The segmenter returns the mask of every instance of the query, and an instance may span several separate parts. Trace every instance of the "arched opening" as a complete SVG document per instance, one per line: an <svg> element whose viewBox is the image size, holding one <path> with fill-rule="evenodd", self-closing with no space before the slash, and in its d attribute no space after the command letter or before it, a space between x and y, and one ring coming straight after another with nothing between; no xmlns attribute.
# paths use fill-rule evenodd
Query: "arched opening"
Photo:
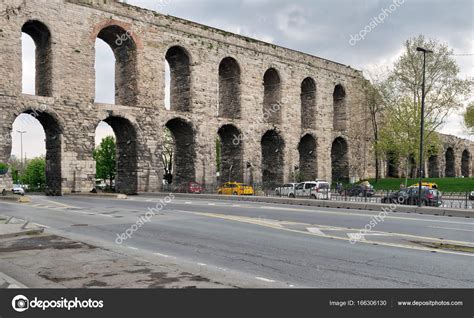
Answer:
<svg viewBox="0 0 474 318"><path fill-rule="evenodd" d="M456 176L455 167L455 157L453 147L452 149L451 147L447 149L445 155L445 165L446 163L445 170L445 177L454 177Z"/></svg>
<svg viewBox="0 0 474 318"><path fill-rule="evenodd" d="M169 48L166 54L166 60L169 66L169 70L170 82L169 87L170 109L174 111L179 111L186 112L191 111L191 76L190 59L187 53L183 48L176 46Z"/></svg>
<svg viewBox="0 0 474 318"><path fill-rule="evenodd" d="M281 82L280 77L277 71L273 67L272 69L267 70L264 76L264 90L263 113L263 117L267 123L278 125L281 124Z"/></svg>
<svg viewBox="0 0 474 318"><path fill-rule="evenodd" d="M262 157L262 161L261 165L262 169L262 178L263 188L268 189L272 189L283 183L284 175L283 168L284 170L284 149L285 145L283 140L279 133L274 130L268 130L263 136L261 140Z"/></svg>
<svg viewBox="0 0 474 318"><path fill-rule="evenodd" d="M343 86L339 84L335 86L333 94L333 129L336 131L342 131L346 130L346 126L347 118L345 98L346 96L345 90Z"/></svg>
<svg viewBox="0 0 474 318"><path fill-rule="evenodd" d="M346 141L343 137L338 137L333 141L331 151L332 175L332 182L349 182L349 165L348 146Z"/></svg>
<svg viewBox="0 0 474 318"><path fill-rule="evenodd" d="M195 132L191 124L180 118L174 118L166 123L166 127L169 131L171 135L173 145L172 150L172 168L169 170L172 175L172 182L173 188L179 187L186 183L195 181L195 163L196 159L195 146Z"/></svg>
<svg viewBox="0 0 474 318"><path fill-rule="evenodd" d="M388 152L387 157L387 177L392 178L398 178L399 176L399 159L396 153L392 152Z"/></svg>
<svg viewBox="0 0 474 318"><path fill-rule="evenodd" d="M115 82L115 75L116 61L114 53L111 47L101 39L97 38L95 42L95 98L94 103L115 104L116 91Z"/></svg>
<svg viewBox="0 0 474 318"><path fill-rule="evenodd" d="M116 139L115 133L111 126L102 120L97 126L95 132L95 149L93 154L96 164L95 188L102 191L111 192L115 192L115 181L117 173L117 162Z"/></svg>
<svg viewBox="0 0 474 318"><path fill-rule="evenodd" d="M243 156L243 148L242 141L239 137L241 133L238 128L232 125L223 125L218 132L220 145L220 182L243 182L244 177Z"/></svg>
<svg viewBox="0 0 474 318"><path fill-rule="evenodd" d="M136 194L138 190L138 163L137 165L138 147L137 132L135 126L127 119L117 116L111 116L102 121L105 123L100 123L99 126L105 128L105 130L110 136L110 129L107 129L107 125L111 127L115 136L116 159L115 180L114 188L116 193L132 194Z"/></svg>
<svg viewBox="0 0 474 318"><path fill-rule="evenodd" d="M112 50L115 57L115 85L115 104L133 106L137 104L138 87L137 78L137 51L136 44L131 34L121 27L116 25L112 25L104 28L98 33L97 38L105 42ZM100 69L96 59L96 76ZM99 94L98 86L96 84L96 101ZM98 81L96 77L96 82Z"/></svg>
<svg viewBox="0 0 474 318"><path fill-rule="evenodd" d="M416 164L415 157L413 154L409 156L408 165L408 174L409 178L415 178L418 176L417 171L418 173L418 168Z"/></svg>
<svg viewBox="0 0 474 318"><path fill-rule="evenodd" d="M464 178L468 178L470 177L471 163L470 165L471 159L470 153L468 150L464 150L462 154L461 169L462 176L466 177Z"/></svg>
<svg viewBox="0 0 474 318"><path fill-rule="evenodd" d="M46 195L55 196L62 196L61 158L62 134L62 129L58 121L51 114L35 109L30 109L19 115L14 122L12 126L12 133L13 139L10 163L12 170L13 181L22 184L30 191L44 191Z"/></svg>
<svg viewBox="0 0 474 318"><path fill-rule="evenodd" d="M299 179L302 181L317 180L317 155L316 148L317 146L315 138L311 134L307 134L303 137L302 137L298 146L299 156Z"/></svg>
<svg viewBox="0 0 474 318"><path fill-rule="evenodd" d="M240 88L241 78L240 79L241 73L240 68L236 60L230 57L228 57L223 59L219 66L219 103L218 116L229 118L240 118L241 114L241 92Z"/></svg>
<svg viewBox="0 0 474 318"><path fill-rule="evenodd" d="M47 26L39 21L31 20L25 23L22 27L22 60L23 70L22 74L23 86L23 93L35 94L39 96L52 96L52 59L51 34ZM33 49L33 46L35 51L34 56L30 54ZM34 71L30 70L34 64ZM33 93L32 87L34 87L34 91Z"/></svg>
<svg viewBox="0 0 474 318"><path fill-rule="evenodd" d="M316 129L316 122L315 124L316 116L316 83L312 78L308 77L302 82L301 87L301 123L302 129Z"/></svg>
<svg viewBox="0 0 474 318"><path fill-rule="evenodd" d="M439 159L437 155L433 155L429 157L428 162L428 173L430 178L438 178L440 177L439 164Z"/></svg>

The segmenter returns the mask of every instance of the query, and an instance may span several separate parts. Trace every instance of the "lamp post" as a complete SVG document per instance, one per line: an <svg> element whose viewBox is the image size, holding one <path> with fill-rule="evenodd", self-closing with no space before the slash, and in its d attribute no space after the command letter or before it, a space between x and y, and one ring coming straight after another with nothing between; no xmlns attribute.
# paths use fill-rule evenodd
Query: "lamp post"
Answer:
<svg viewBox="0 0 474 318"><path fill-rule="evenodd" d="M418 52L423 52L423 69L422 92L422 97L421 114L420 137L420 147L419 170L419 178L418 201L418 207L421 207L422 203L422 190L423 172L424 168L423 161L424 163L423 157L423 153L424 131L424 124L425 102L425 84L426 62L426 54L434 52L420 47L416 47Z"/></svg>
<svg viewBox="0 0 474 318"><path fill-rule="evenodd" d="M21 166L22 172L24 167L23 156L23 134L24 134L28 131L22 131L18 130L16 131L20 134L21 140Z"/></svg>

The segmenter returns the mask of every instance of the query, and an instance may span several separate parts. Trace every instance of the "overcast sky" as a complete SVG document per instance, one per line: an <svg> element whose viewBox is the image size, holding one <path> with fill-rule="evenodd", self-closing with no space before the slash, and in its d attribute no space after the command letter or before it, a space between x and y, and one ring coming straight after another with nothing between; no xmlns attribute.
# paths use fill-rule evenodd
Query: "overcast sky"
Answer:
<svg viewBox="0 0 474 318"><path fill-rule="evenodd" d="M342 63L364 71L371 70L390 65L401 54L404 40L422 34L429 38L435 38L447 43L459 56L455 57L461 69L461 77L474 77L474 0L396 0L396 5L393 1L371 0L229 0L225 1L209 0L127 0L128 3L262 40ZM108 103L113 102L113 56L109 48L99 41L96 46L97 54L97 100ZM24 151L30 157L44 154L44 133L38 123L33 120L28 120L21 116L14 122L14 130L26 130L24 137ZM24 36L24 64L23 84L25 92L33 93L34 81L34 45L28 36ZM441 132L463 136L462 119L459 114L452 114ZM19 133L13 133L13 154L20 156ZM97 132L97 140L112 132L105 126L100 126ZM364 29L369 30L364 39L356 42L353 37ZM373 21L374 17L379 17L376 26Z"/></svg>

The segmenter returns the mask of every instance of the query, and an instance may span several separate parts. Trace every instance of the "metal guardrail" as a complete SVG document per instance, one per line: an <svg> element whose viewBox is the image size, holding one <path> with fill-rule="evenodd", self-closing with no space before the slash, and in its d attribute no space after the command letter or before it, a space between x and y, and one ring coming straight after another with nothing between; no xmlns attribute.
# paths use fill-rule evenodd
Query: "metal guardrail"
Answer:
<svg viewBox="0 0 474 318"><path fill-rule="evenodd" d="M381 199L399 191L377 191L372 195L370 195L366 192L359 195L349 195L347 190L337 191L333 189L314 191L314 189L310 189L309 193L303 196L295 195L295 199L303 198L306 199L314 198L322 200L368 203L383 203ZM444 208L467 209L474 209L474 202L469 199L470 192L441 192L441 196L438 199L439 203L439 207ZM256 195L260 196L277 197L288 197L288 195L279 195L274 191L279 185L255 183L252 186ZM218 194L218 190L221 184L203 184L201 193L206 194ZM164 192L184 193L189 193L186 189L186 187L174 185L166 185L162 188ZM404 202L405 205L416 205L416 202Z"/></svg>

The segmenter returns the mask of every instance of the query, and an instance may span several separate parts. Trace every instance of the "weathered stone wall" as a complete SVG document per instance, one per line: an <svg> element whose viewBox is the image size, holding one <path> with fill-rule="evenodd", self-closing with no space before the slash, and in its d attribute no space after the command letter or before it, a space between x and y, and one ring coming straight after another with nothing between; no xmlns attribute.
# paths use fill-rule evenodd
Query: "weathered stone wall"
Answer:
<svg viewBox="0 0 474 318"><path fill-rule="evenodd" d="M3 140L0 144L0 161L8 161L12 144L7 137L18 114L40 110L48 120L42 122L57 155L53 156L50 163L51 187L55 192L88 191L94 186L95 164L92 157L95 129L101 120L108 122L115 130L119 146L119 181L122 192L155 191L161 189L163 170L160 157L164 126L175 127L177 151L184 155L176 163L181 181L216 182L216 158L215 143L220 127L231 124L241 133L237 138L240 143L238 171L246 182L262 182L262 137L271 129L282 139L281 159L266 163L282 181L293 181L299 169L317 169L311 176L324 179L332 179L331 148L336 137L345 138L348 147L347 162L349 177L363 178L373 175L368 138L370 128L362 129L362 133L350 133L367 124L361 111L363 103L359 85L361 73L347 66L312 56L114 1L70 0L8 0L0 2L0 132ZM44 83L35 96L21 94L21 31L30 20L40 22L49 32L43 51L49 54L42 67L37 67ZM95 42L98 37L107 42L112 48L116 57L116 105L95 104ZM172 89L172 110L165 109L165 60L170 61L176 84ZM311 135L316 143L316 156L300 154L299 149L308 150L306 146L299 147L301 137ZM221 61L229 57L237 62L240 72L219 71ZM229 99L221 90L227 87L238 92L239 103ZM241 75L237 86L230 84L227 73ZM276 113L265 114L264 102L269 101ZM334 92L338 84L344 89L344 98ZM301 85L308 77L314 82L315 90L309 85ZM220 108L230 110L219 116L219 103L230 103ZM269 70L278 76L279 84L273 75L265 81L265 75ZM186 123L181 130L172 125L177 122ZM334 103L339 111L334 121ZM310 163L300 162L300 158L309 158ZM46 38L41 31L37 38ZM60 158L60 162L54 162L53 158Z"/></svg>

